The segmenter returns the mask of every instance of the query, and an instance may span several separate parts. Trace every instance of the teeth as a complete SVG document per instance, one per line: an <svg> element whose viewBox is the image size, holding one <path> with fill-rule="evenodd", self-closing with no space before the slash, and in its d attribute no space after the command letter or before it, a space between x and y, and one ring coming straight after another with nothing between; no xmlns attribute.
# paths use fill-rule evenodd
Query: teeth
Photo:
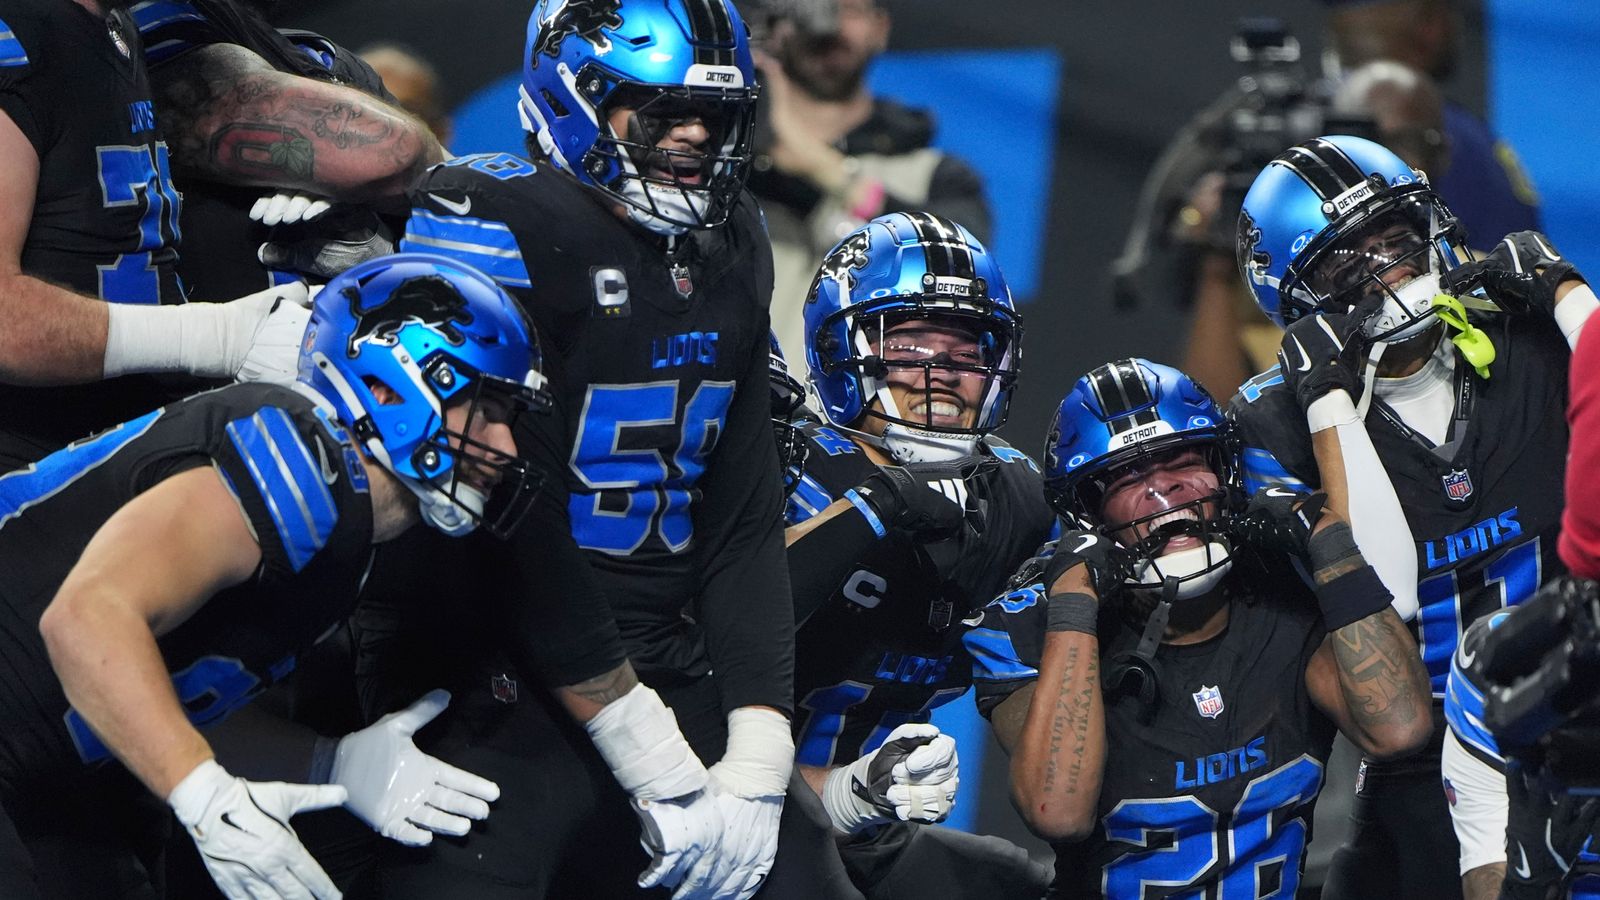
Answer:
<svg viewBox="0 0 1600 900"><path fill-rule="evenodd" d="M915 412L941 417L952 417L960 415L961 409L958 404L946 401L935 401L924 404Z"/></svg>
<svg viewBox="0 0 1600 900"><path fill-rule="evenodd" d="M1147 527L1152 532L1167 523L1182 520L1199 521L1199 517L1191 508L1172 511L1152 519Z"/></svg>

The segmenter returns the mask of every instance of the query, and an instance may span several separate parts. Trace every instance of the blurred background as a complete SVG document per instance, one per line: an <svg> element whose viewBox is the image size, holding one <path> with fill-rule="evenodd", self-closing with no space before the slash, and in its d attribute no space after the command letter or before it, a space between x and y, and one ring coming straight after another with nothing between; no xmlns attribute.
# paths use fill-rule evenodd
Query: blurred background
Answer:
<svg viewBox="0 0 1600 900"><path fill-rule="evenodd" d="M1128 2L1117 0L877 0L892 22L886 49L866 71L870 92L933 114L933 146L963 160L980 175L991 221L987 236L1022 306L1026 327L1024 376L1003 437L1036 454L1056 402L1079 374L1110 359L1133 354L1188 367L1223 396L1270 358L1273 336L1250 343L1251 309L1226 296L1236 279L1223 246L1230 244L1238 197L1229 212L1229 170L1254 172L1277 151L1334 123L1406 144L1449 178L1433 180L1471 230L1472 245L1487 248L1529 214L1583 270L1600 273L1600 167L1591 162L1600 143L1600 5L1591 0L1235 0ZM378 64L392 90L438 128L456 153L522 150L514 99L529 0L282 0L273 11L278 24L316 30L351 48L390 45L403 51ZM962 738L963 796L954 826L1012 837L1044 855L1048 850L1024 834L1006 799L1004 761L964 698L944 708L937 720ZM1356 85L1320 80L1335 69L1323 52L1340 43L1347 71L1367 59L1391 57L1378 35L1447 19L1445 28L1400 36L1427 85L1378 65ZM1318 814L1316 864L1338 838L1338 820L1354 776L1334 766ZM1468 209L1464 205L1492 183L1506 195L1498 208ZM1477 117L1481 146L1470 144L1452 117ZM1205 296L1206 273L1225 273L1223 296ZM763 0L782 8L804 8L805 0ZM1273 16L1247 25L1239 41L1241 17ZM740 9L755 20L756 0L744 0Z"/></svg>

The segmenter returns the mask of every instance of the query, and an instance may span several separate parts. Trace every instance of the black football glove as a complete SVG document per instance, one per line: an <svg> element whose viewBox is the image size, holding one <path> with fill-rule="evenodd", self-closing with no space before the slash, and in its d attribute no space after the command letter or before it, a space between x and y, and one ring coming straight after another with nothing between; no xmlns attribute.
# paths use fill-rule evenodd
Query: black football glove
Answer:
<svg viewBox="0 0 1600 900"><path fill-rule="evenodd" d="M1055 544L1053 553L1045 563L1042 579L1046 594L1050 593L1055 583L1063 574L1081 564L1088 566L1089 577L1099 599L1106 600L1116 593L1128 576L1131 566L1131 560L1126 551L1110 539L1096 532L1074 530L1065 532Z"/></svg>
<svg viewBox="0 0 1600 900"><path fill-rule="evenodd" d="M1553 792L1537 772L1514 760L1507 768L1508 813L1506 834L1507 860L1501 897L1513 900L1544 900L1555 887L1562 884L1594 826L1600 810L1600 798L1573 796L1559 791Z"/></svg>
<svg viewBox="0 0 1600 900"><path fill-rule="evenodd" d="M258 259L265 267L296 272L318 279L327 280L360 263L393 253L395 248L391 230L376 214L360 206L335 206L332 210L310 222L274 228L269 241L258 248Z"/></svg>
<svg viewBox="0 0 1600 900"><path fill-rule="evenodd" d="M989 459L974 459L955 463L915 463L904 466L882 466L855 489L857 494L868 503L886 526L905 531L924 539L948 538L958 533L968 515L978 513L978 501L972 489L972 481L993 463Z"/></svg>
<svg viewBox="0 0 1600 900"><path fill-rule="evenodd" d="M1327 496L1324 492L1302 492L1278 485L1261 488L1251 497L1244 510L1232 516L1229 521L1229 532L1244 542L1265 550L1278 551L1302 557L1307 555L1311 533L1324 512Z"/></svg>
<svg viewBox="0 0 1600 900"><path fill-rule="evenodd" d="M1461 296L1479 287L1483 288L1489 299L1508 314L1553 317L1556 289L1564 281L1571 279L1584 280L1572 264L1561 256L1545 236L1533 231L1511 233L1482 259L1466 263L1444 274L1445 287L1453 294Z"/></svg>
<svg viewBox="0 0 1600 900"><path fill-rule="evenodd" d="M1359 309L1348 313L1321 313L1299 319L1287 328L1278 353L1281 370L1286 386L1293 390L1301 409L1305 410L1316 400L1336 389L1344 389L1354 401L1360 394L1362 361L1366 343L1360 329L1370 314L1369 310Z"/></svg>

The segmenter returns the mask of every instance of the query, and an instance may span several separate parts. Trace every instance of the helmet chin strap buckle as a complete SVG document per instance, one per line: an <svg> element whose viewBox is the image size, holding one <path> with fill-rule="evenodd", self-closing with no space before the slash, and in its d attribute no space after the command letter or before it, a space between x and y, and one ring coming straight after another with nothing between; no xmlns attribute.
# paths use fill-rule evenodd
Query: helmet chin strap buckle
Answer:
<svg viewBox="0 0 1600 900"><path fill-rule="evenodd" d="M1166 576L1163 580L1160 600L1148 616L1138 645L1134 650L1120 653L1110 661L1105 680L1105 685L1109 693L1134 697L1140 702L1140 718L1146 721L1152 718L1159 699L1159 669L1155 657L1169 621L1173 600L1177 597L1180 580L1177 576Z"/></svg>
<svg viewBox="0 0 1600 900"><path fill-rule="evenodd" d="M1438 294L1432 298L1431 304L1436 316L1452 330L1450 339L1467 363L1472 366L1480 377L1486 379L1490 377L1488 368L1496 358L1496 350L1488 334L1468 321L1465 305L1458 298L1444 294Z"/></svg>

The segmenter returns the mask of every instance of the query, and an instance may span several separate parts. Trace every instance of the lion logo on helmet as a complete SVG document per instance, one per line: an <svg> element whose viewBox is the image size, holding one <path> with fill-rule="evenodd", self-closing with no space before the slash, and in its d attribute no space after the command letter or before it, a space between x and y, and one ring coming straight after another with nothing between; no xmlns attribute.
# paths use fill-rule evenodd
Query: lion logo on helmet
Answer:
<svg viewBox="0 0 1600 900"><path fill-rule="evenodd" d="M539 42L532 59L536 66L538 56L542 54L553 59L559 56L561 46L569 36L576 36L588 42L599 56L609 53L612 48L611 40L600 32L604 29L614 30L621 27L624 21L620 13L622 0L565 0L542 24Z"/></svg>
<svg viewBox="0 0 1600 900"><path fill-rule="evenodd" d="M1271 256L1268 252L1258 249L1263 234L1248 210L1240 210L1236 243L1239 264L1242 270L1247 271L1254 282L1259 284L1264 283L1271 263Z"/></svg>
<svg viewBox="0 0 1600 900"><path fill-rule="evenodd" d="M383 301L370 309L362 309L360 291L353 287L344 290L357 323L348 340L347 353L352 359L358 355L361 345L370 342L393 347L400 331L408 325L421 324L435 332L452 346L461 346L466 338L456 324L469 325L475 320L466 300L445 278L438 276L408 278Z"/></svg>
<svg viewBox="0 0 1600 900"><path fill-rule="evenodd" d="M853 271L865 268L869 264L870 234L863 230L853 234L832 251L824 260L813 282L808 295L808 299L814 299L817 295L821 282L825 279L845 282L847 289L854 288L856 281Z"/></svg>

